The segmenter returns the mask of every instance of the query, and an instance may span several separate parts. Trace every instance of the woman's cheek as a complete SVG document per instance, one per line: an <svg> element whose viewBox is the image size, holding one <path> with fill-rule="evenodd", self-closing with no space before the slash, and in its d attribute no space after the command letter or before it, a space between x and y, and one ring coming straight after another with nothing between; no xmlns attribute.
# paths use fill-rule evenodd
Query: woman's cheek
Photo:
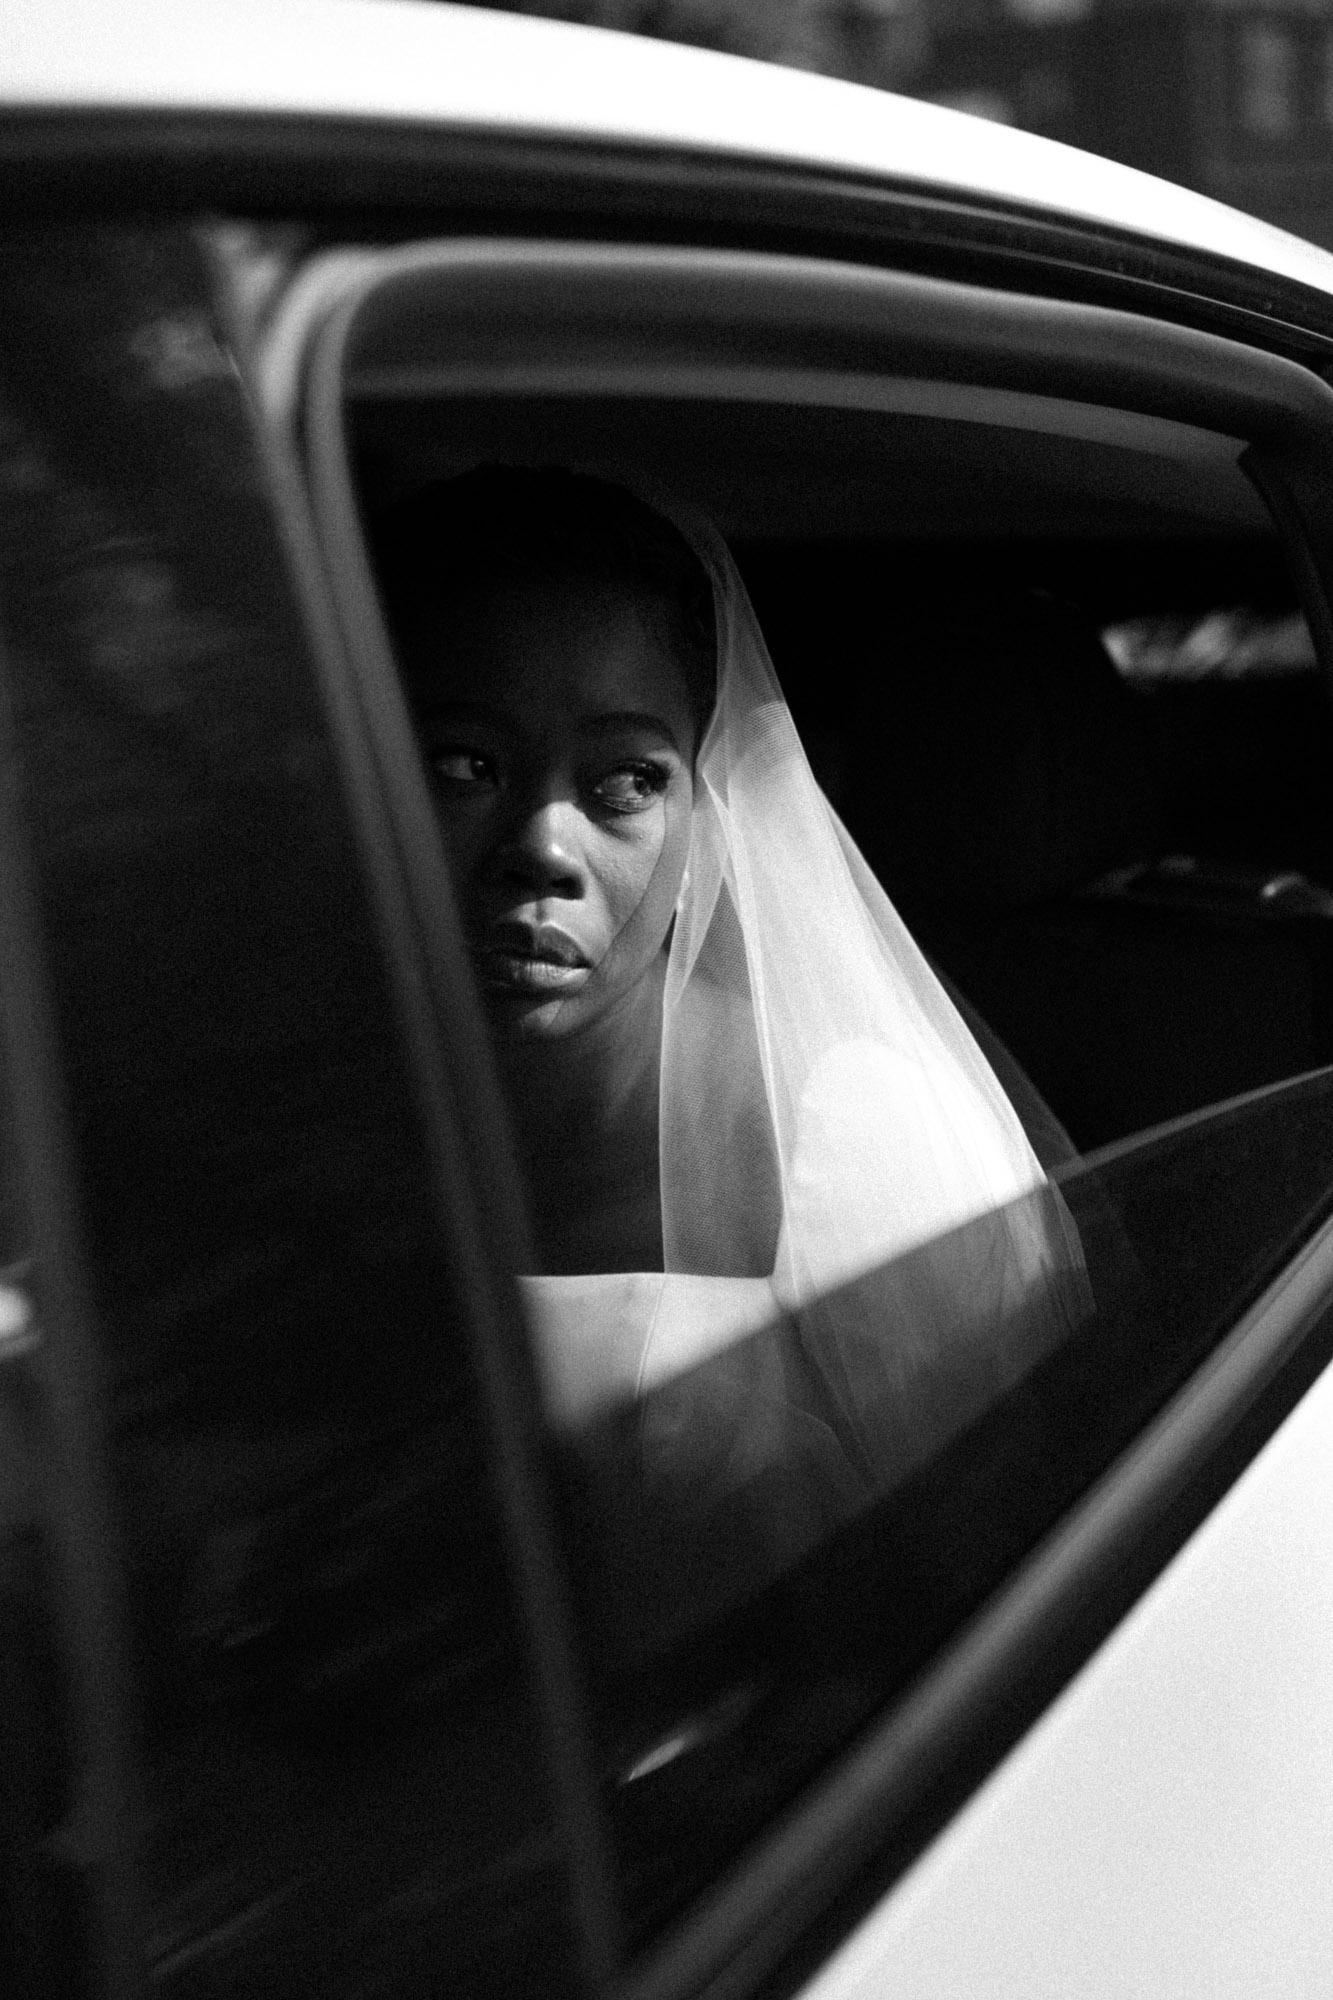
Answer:
<svg viewBox="0 0 1333 2000"><path fill-rule="evenodd" d="M641 816L608 871L605 884L614 935L621 939L629 932L666 930L679 886L670 882L672 867L666 815L659 809ZM653 952L660 939L650 940Z"/></svg>
<svg viewBox="0 0 1333 2000"><path fill-rule="evenodd" d="M652 925L655 935L655 950L665 940L677 907L689 852L689 820L687 814L683 825L665 820L659 832L655 860L647 902L651 902L653 912Z"/></svg>
<svg viewBox="0 0 1333 2000"><path fill-rule="evenodd" d="M623 929L650 897L660 857L661 843L660 828L655 837L652 828L635 828L634 836L618 856L613 894L617 920L616 930Z"/></svg>
<svg viewBox="0 0 1333 2000"><path fill-rule="evenodd" d="M690 848L693 819L693 786L683 787L679 795L668 799L664 813L658 867L669 874L669 899L674 909L684 879Z"/></svg>

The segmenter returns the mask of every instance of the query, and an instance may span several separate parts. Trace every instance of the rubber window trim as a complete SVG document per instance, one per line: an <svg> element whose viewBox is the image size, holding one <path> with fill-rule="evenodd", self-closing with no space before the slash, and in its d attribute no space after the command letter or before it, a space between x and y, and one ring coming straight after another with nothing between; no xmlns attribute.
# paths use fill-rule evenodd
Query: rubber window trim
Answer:
<svg viewBox="0 0 1333 2000"><path fill-rule="evenodd" d="M602 143L328 114L296 119L218 109L181 111L13 107L0 130L0 184L26 210L231 212L289 220L295 211L337 212L347 230L356 211L372 211L403 233L500 227L547 236L574 216L588 233L698 240L935 266L986 263L996 283L1114 298L1189 324L1225 319L1267 346L1328 354L1333 341L1333 300L1320 289L1211 252L978 194L834 169L673 147Z"/></svg>
<svg viewBox="0 0 1333 2000"><path fill-rule="evenodd" d="M1280 451L1316 427L1333 437L1333 388L1303 365L1222 336L1112 308L997 291L952 280L849 263L757 253L561 242L538 245L469 239L442 245L414 245L350 259L330 283L355 295L337 310L349 359L409 304L428 312L431 287L446 277L450 290L442 325L495 334L500 310L548 340L553 327L611 326L622 340L628 329L664 359L707 328L734 360L742 334L757 344L738 351L758 364L772 348L785 365L928 376L1115 406L1186 422ZM306 334L289 314L282 345L302 350ZM283 399L282 383L270 373L269 398Z"/></svg>

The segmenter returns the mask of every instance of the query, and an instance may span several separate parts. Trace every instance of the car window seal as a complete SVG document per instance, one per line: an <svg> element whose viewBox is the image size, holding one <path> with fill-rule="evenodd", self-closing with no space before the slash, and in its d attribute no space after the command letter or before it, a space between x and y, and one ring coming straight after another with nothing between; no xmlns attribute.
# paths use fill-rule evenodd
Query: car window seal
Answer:
<svg viewBox="0 0 1333 2000"><path fill-rule="evenodd" d="M373 251L362 284L417 288L418 303L429 309L432 286L449 288L435 309L461 333L469 316L495 311L502 295L510 313L570 327L576 286L580 313L605 312L614 296L664 362L679 358L682 337L697 359L740 318L764 333L775 353L833 373L854 353L860 370L899 375L938 373L946 379L1097 402L1282 447L1305 425L1333 430L1333 392L1312 369L1224 337L1103 307L1012 293L912 273L770 254L566 242L537 245L475 238ZM504 387L504 372L496 366L495 388ZM817 360L804 344L819 339Z"/></svg>
<svg viewBox="0 0 1333 2000"><path fill-rule="evenodd" d="M857 176L843 170L645 145L633 146L337 117L292 120L244 112L15 108L0 131L0 180L13 175L27 208L233 213L287 220L301 208L337 222L337 233L497 229L544 235L576 215L582 231L651 237L855 258L962 274L981 263L988 284L1091 299L1223 331L1314 362L1333 354L1333 301L1314 288L1182 245L972 194Z"/></svg>

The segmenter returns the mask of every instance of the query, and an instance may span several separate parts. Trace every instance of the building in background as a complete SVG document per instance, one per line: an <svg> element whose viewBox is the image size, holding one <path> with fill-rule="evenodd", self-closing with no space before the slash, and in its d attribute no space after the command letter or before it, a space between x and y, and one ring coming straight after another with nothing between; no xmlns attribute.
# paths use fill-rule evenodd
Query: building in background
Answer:
<svg viewBox="0 0 1333 2000"><path fill-rule="evenodd" d="M1333 4L1328 0L926 0L932 15L927 62L908 88L1119 159L1203 191L1333 248Z"/></svg>
<svg viewBox="0 0 1333 2000"><path fill-rule="evenodd" d="M540 14L714 48L891 88L905 87L905 79L922 73L928 52L929 11L920 0L477 0L510 11Z"/></svg>
<svg viewBox="0 0 1333 2000"><path fill-rule="evenodd" d="M1128 162L1189 185L1333 248L1333 0L491 0L493 4L710 46L841 76L958 106Z"/></svg>

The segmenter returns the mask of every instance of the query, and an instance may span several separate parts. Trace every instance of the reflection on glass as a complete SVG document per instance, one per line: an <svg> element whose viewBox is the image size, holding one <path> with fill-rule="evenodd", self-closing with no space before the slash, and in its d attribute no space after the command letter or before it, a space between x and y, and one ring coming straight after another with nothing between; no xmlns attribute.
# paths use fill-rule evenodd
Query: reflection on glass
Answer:
<svg viewBox="0 0 1333 2000"><path fill-rule="evenodd" d="M73 1131L71 1158L90 1285L132 1665L136 1784L104 1805L136 1892L118 1902L151 1991L174 2000L434 1995L451 1982L470 1993L563 1992L575 1979L567 1906L475 1390L408 1074L311 660L241 387L219 341L202 263L189 231L98 224L8 237L0 267L0 607L14 768L32 850L33 889ZM101 1729L115 1692L103 1670L89 1729ZM76 1991L41 1962L25 1990ZM95 1821L79 1799L73 1855ZM35 1928L73 1936L48 1911Z"/></svg>
<svg viewBox="0 0 1333 2000"><path fill-rule="evenodd" d="M1239 85L1239 118L1242 130L1264 140L1278 141L1294 133L1298 121L1296 44L1290 28L1278 20L1268 18L1246 21L1236 30Z"/></svg>
<svg viewBox="0 0 1333 2000"><path fill-rule="evenodd" d="M998 1219L986 1216L868 1276L881 1318L874 1332L858 1310L850 1357L837 1311L860 1282L631 1389L552 1414L560 1433L587 1654L599 1703L603 1768L635 1919L650 1929L741 1848L834 1754L891 1704L1184 1380L1333 1202L1326 1141L1333 1113L1333 1072L1322 1071L1064 1171L1058 1191L1086 1257L1087 1313L1062 1327L980 1282L950 1331L912 1317L920 1279L942 1252L983 1271Z"/></svg>

